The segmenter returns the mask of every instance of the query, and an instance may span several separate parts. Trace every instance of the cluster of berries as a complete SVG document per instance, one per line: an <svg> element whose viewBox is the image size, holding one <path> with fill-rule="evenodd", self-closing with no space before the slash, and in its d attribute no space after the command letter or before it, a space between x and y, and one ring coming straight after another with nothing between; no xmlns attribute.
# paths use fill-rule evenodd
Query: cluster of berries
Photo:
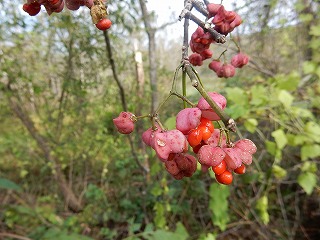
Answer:
<svg viewBox="0 0 320 240"><path fill-rule="evenodd" d="M234 28L240 25L242 21L240 16L236 12L232 11L226 11L223 5L211 3L207 5L207 9L209 13L208 18L211 19L212 17L211 23L214 24L214 29L218 32L222 34L226 35L234 30ZM211 50L209 49L211 44L215 42L213 38L209 32L205 32L203 28L198 27L195 31L191 36L190 43L190 48L193 53L189 57L190 63L194 66L203 66L203 61L211 58L213 54ZM247 55L241 52L240 52L232 57L231 63L226 62L222 63L218 58L209 63L209 68L216 73L218 77L222 77L227 78L235 76L235 68L240 68L248 63L249 59Z"/></svg>
<svg viewBox="0 0 320 240"><path fill-rule="evenodd" d="M60 12L64 9L65 5L67 9L74 11L78 10L81 6L85 6L91 9L98 4L100 8L105 8L103 4L100 3L104 0L47 0L28 0L26 1L28 2L23 5L23 10L31 16L35 16L36 15L40 12L41 8L43 5L48 15L50 15L55 12L56 13ZM112 22L105 16L101 16L98 20L98 21L94 23L99 30L106 30L110 28L112 24Z"/></svg>
<svg viewBox="0 0 320 240"><path fill-rule="evenodd" d="M231 62L230 64L225 62L226 63L223 63L219 60L214 60L210 62L209 67L212 70L216 73L218 77L223 77L227 78L232 77L235 75L235 68L241 68L249 62L249 57L245 54L240 52L232 57Z"/></svg>
<svg viewBox="0 0 320 240"><path fill-rule="evenodd" d="M252 156L256 151L256 146L250 139L242 139L232 144L226 137L223 130L215 129L213 122L221 119L202 96L195 107L182 109L176 116L176 129L170 130L162 129L160 125L156 124L152 127L146 130L142 135L142 139L144 143L154 149L158 158L163 162L167 171L176 179L181 179L184 177L191 177L197 169L197 161L201 166L202 170L207 171L210 167L214 171L217 182L228 185L232 182L232 173L243 174L245 171L245 165L250 165L252 162ZM130 112L123 112L117 117L112 120L120 133L129 134L134 131L134 124L138 118ZM209 95L222 111L226 106L226 101L225 97L215 92L210 92ZM189 146L193 149L193 154L187 153Z"/></svg>
<svg viewBox="0 0 320 240"><path fill-rule="evenodd" d="M224 6L220 4L217 4L211 3L207 5L207 9L209 13L209 18L213 17L212 22L215 26L215 30L220 33L226 35L234 30L234 28L238 26L242 23L242 19L241 18L237 13L233 11L229 11L225 10Z"/></svg>

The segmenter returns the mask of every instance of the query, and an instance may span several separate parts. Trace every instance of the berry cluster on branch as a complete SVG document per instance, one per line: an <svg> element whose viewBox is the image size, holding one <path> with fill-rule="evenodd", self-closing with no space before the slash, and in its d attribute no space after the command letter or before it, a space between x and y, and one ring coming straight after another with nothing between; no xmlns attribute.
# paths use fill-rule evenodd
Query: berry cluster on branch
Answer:
<svg viewBox="0 0 320 240"><path fill-rule="evenodd" d="M206 172L210 169L214 172L217 182L228 185L232 183L234 174L244 174L247 166L252 163L253 155L257 149L254 143L248 139L240 139L234 142L231 141L230 133L236 132L236 122L223 111L227 105L227 99L222 95L214 91L207 92L197 72L193 66L201 66L204 60L212 58L212 52L209 48L211 44L222 44L226 42L227 37L242 21L239 15L232 11L226 11L222 4L214 4L207 1L191 0L186 0L184 8L179 16L179 20L184 19L184 35L181 64L176 69L169 94L153 113L141 116L136 116L130 112L121 112L118 117L112 119L119 133L128 134L134 132L135 122L143 118L149 118L151 126L142 133L142 141L148 146L154 150L157 157L163 164L168 173L178 180L186 177L190 177L196 172L198 164L202 171ZM240 68L247 64L249 60L248 56L240 51L238 46L239 51L232 58L230 63L221 63L219 59L224 53L218 59L212 60L208 67L217 73L217 77L233 77L236 68ZM175 129L167 130L160 121L159 113L171 96L177 97L183 101L183 108L176 115ZM196 104L192 103L187 97L186 90L186 80L188 76L193 87L199 92L201 96ZM199 25L192 35L189 42L188 36L190 19ZM182 93L176 91L178 71L182 71ZM194 9L204 15L205 21L201 20L190 12ZM193 53L188 57L189 47Z"/></svg>
<svg viewBox="0 0 320 240"><path fill-rule="evenodd" d="M78 10L80 7L85 6L90 9L90 12L93 24L100 30L104 31L110 28L112 24L111 20L107 18L108 14L107 7L104 0L28 0L23 6L23 10L31 16L36 16L41 10L41 6L44 7L48 15L50 15L53 13L60 13L65 7L69 10L74 11Z"/></svg>
<svg viewBox="0 0 320 240"><path fill-rule="evenodd" d="M250 139L241 139L233 143L230 141L229 131L223 128L215 129L213 122L216 122L219 127L221 126L219 115L213 110L205 99L201 97L196 105L189 108L182 109L176 116L176 128L172 130L166 130L161 123L157 116L152 115L136 117L133 113L127 112L121 112L119 116L113 119L114 124L119 132L125 134L131 134L134 130L134 125L136 121L143 117L149 117L153 125L142 134L142 139L144 143L155 151L156 155L164 164L167 171L176 179L181 179L184 177L191 177L197 169L197 161L201 165L202 171L206 171L210 168L214 171L217 181L223 184L230 184L232 181L232 173L242 174L245 173L246 167L252 163L252 156L256 151L256 146ZM215 92L209 92L208 94L215 103L223 110L226 106L226 101L225 97ZM192 149L193 155L188 152L189 148Z"/></svg>
<svg viewBox="0 0 320 240"><path fill-rule="evenodd" d="M192 33L189 45L192 52L193 52L189 57L190 63L194 66L202 66L204 61L212 58L213 53L210 49L211 44L215 44L224 43L226 40L226 36L231 34L231 32L243 22L241 18L235 11L227 11L222 4L218 4L210 3L205 6L201 2L194 0L195 1L190 1L206 18L205 22L203 22L192 14L189 10L184 15L184 11L180 16L187 16L200 26ZM241 68L249 62L249 58L245 53L241 52L240 48L236 42L230 37L236 45L238 49L238 53L233 56L230 62L226 61L225 53L227 50L222 53L217 59L213 59L208 65L209 69L213 70L219 78L226 78L233 77L236 72L236 68ZM219 60L223 55L224 61Z"/></svg>

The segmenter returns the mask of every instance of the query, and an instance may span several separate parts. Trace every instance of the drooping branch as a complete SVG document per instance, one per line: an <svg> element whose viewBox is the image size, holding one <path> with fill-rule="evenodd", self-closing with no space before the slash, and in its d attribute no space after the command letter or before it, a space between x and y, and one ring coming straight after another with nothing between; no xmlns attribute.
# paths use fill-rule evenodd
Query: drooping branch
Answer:
<svg viewBox="0 0 320 240"><path fill-rule="evenodd" d="M120 95L121 96L121 100L123 111L128 111L126 101L124 89L120 80L117 73L115 62L113 56L110 40L107 31L105 31L103 32L106 45L107 54L111 67L114 79L116 82L118 86ZM133 141L131 135L128 135L128 138L131 150L131 153L135 161L140 168L145 172L149 172L149 169L146 169L140 162L138 158L138 156L135 150Z"/></svg>
<svg viewBox="0 0 320 240"><path fill-rule="evenodd" d="M125 95L123 86L118 77L118 75L116 69L115 63L112 52L111 47L110 39L108 35L108 31L103 31L105 41L106 45L107 54L112 71L113 77L116 82L119 89L120 98L121 98L122 107L124 111L127 111L127 107Z"/></svg>

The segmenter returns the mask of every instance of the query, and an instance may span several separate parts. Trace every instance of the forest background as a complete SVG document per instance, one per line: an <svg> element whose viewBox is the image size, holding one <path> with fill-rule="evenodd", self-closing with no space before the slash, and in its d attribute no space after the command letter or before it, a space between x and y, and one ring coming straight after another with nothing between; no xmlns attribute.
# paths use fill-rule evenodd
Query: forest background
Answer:
<svg viewBox="0 0 320 240"><path fill-rule="evenodd" d="M151 126L149 121L139 121L131 137L120 135L111 121L123 110L147 114L158 103L150 100L156 95L159 102L168 94L175 69L181 61L183 23L176 20L181 11L174 11L167 18L157 21L162 12L150 11L145 1L108 1L110 15L113 25L107 32L98 31L92 23L88 8L72 12L66 9L61 13L48 16L44 11L32 18L22 11L22 1L0 0L0 239L67 239L253 239L319 239L320 203L319 199L320 113L320 3L316 0L245 0L238 4L228 1L227 10L236 10L245 21L233 34L242 50L251 57L249 64L237 72L235 77L227 79L219 78L205 66L196 68L207 90L224 94L228 99L227 113L236 120L241 136L254 140L258 149L252 165L244 176L238 176L230 186L218 185L212 173L197 171L194 176L179 181L172 178L152 151L141 142L141 133ZM175 115L184 107L178 99L171 99L161 113L161 118L168 128L174 128ZM236 46L230 40L225 44L216 46L213 50L215 59L226 49L229 57L237 51ZM198 101L200 94L189 84L187 90L190 99ZM190 34L196 29L196 25L190 25Z"/></svg>

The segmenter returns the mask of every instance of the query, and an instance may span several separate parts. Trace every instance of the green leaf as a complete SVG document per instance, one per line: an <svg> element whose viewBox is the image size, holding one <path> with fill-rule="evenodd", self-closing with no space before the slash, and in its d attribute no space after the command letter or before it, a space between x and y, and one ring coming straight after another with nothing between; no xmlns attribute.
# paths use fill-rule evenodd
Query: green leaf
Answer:
<svg viewBox="0 0 320 240"><path fill-rule="evenodd" d="M309 61L307 61L303 63L303 72L306 74L310 74L314 73L314 72L316 68L316 63Z"/></svg>
<svg viewBox="0 0 320 240"><path fill-rule="evenodd" d="M300 21L303 22L310 22L314 18L312 14L300 14L299 17Z"/></svg>
<svg viewBox="0 0 320 240"><path fill-rule="evenodd" d="M161 186L159 185L161 184L156 184L151 190L151 194L156 197L161 195L163 192L163 190Z"/></svg>
<svg viewBox="0 0 320 240"><path fill-rule="evenodd" d="M242 105L240 106L244 106L248 105L248 97L244 90L240 89L242 88L234 87L236 88L226 88L227 97L229 101L231 101L238 104L237 105L237 106Z"/></svg>
<svg viewBox="0 0 320 240"><path fill-rule="evenodd" d="M278 165L273 165L272 168L272 172L276 178L280 180L281 179L285 178L287 174L287 171Z"/></svg>
<svg viewBox="0 0 320 240"><path fill-rule="evenodd" d="M318 144L308 144L310 145L305 145L301 147L301 151L300 153L302 162L310 158L315 158L320 156L320 145Z"/></svg>
<svg viewBox="0 0 320 240"><path fill-rule="evenodd" d="M165 208L164 205L159 202L156 202L154 206L155 214L154 221L156 226L160 228L163 228L166 224L165 212Z"/></svg>
<svg viewBox="0 0 320 240"><path fill-rule="evenodd" d="M250 103L257 106L262 105L268 102L268 100L267 96L268 96L266 88L260 85L254 85L251 89L251 99Z"/></svg>
<svg viewBox="0 0 320 240"><path fill-rule="evenodd" d="M294 113L294 116L301 118L305 118L314 119L314 117L311 111L310 110L299 107L292 107L290 108L292 113L293 115Z"/></svg>
<svg viewBox="0 0 320 240"><path fill-rule="evenodd" d="M300 84L300 77L299 73L295 72L290 73L292 74L286 75L282 75L284 74L278 75L277 75L275 79L277 86L277 88L289 91L293 91L297 89L299 82Z"/></svg>
<svg viewBox="0 0 320 240"><path fill-rule="evenodd" d="M175 129L176 123L176 118L177 117L173 116L168 118L167 119L164 124L165 127L170 130L171 129Z"/></svg>
<svg viewBox="0 0 320 240"><path fill-rule="evenodd" d="M229 108L225 109L225 112L230 115L233 119L238 119L240 117L244 117L249 113L249 109L250 108L239 105L233 104L235 105L231 105Z"/></svg>
<svg viewBox="0 0 320 240"><path fill-rule="evenodd" d="M294 138L294 145L296 146L301 145L305 143L310 142L310 140L307 136L303 135L296 135Z"/></svg>
<svg viewBox="0 0 320 240"><path fill-rule="evenodd" d="M310 34L314 36L320 36L320 25L314 25L316 26L312 26L310 30Z"/></svg>
<svg viewBox="0 0 320 240"><path fill-rule="evenodd" d="M258 124L258 121L256 119L250 118L248 119L244 122L245 129L246 128L249 132L254 133Z"/></svg>
<svg viewBox="0 0 320 240"><path fill-rule="evenodd" d="M179 221L176 225L175 235L178 236L174 239L179 239L183 240L188 238L189 236L189 235L186 229L182 223L180 222Z"/></svg>
<svg viewBox="0 0 320 240"><path fill-rule="evenodd" d="M171 232L161 229L155 231L149 232L151 231L146 231L142 233L143 238L149 240L164 240L169 239L180 240L184 240L188 239L189 235L182 223L178 222L176 225L176 229L175 232ZM131 238L127 238L125 239L129 239Z"/></svg>
<svg viewBox="0 0 320 240"><path fill-rule="evenodd" d="M301 171L303 172L307 172L316 173L318 169L317 167L317 163L315 162L306 161L301 167Z"/></svg>
<svg viewBox="0 0 320 240"><path fill-rule="evenodd" d="M317 175L313 174L315 173L307 172L303 172L305 173L301 173L298 177L298 181L299 185L303 188L305 192L309 195L313 192L314 187L316 186L317 180Z"/></svg>
<svg viewBox="0 0 320 240"><path fill-rule="evenodd" d="M22 191L22 188L18 185L12 181L8 179L4 178L0 178L0 189L14 190L19 192Z"/></svg>
<svg viewBox="0 0 320 240"><path fill-rule="evenodd" d="M320 125L316 124L318 123L313 122L309 122L305 125L304 129L307 134L310 138L316 142L320 143Z"/></svg>
<svg viewBox="0 0 320 240"><path fill-rule="evenodd" d="M265 143L266 148L268 153L274 156L275 156L277 147L275 142L270 141L266 140Z"/></svg>
<svg viewBox="0 0 320 240"><path fill-rule="evenodd" d="M278 99L286 108L289 108L291 105L294 99L294 98L289 92L285 90L282 90L279 92Z"/></svg>
<svg viewBox="0 0 320 240"><path fill-rule="evenodd" d="M257 200L256 205L255 207L258 212L258 214L261 220L264 224L268 224L270 219L269 217L268 210L268 200L267 196L263 196Z"/></svg>
<svg viewBox="0 0 320 240"><path fill-rule="evenodd" d="M209 209L211 210L212 214L212 220L213 224L217 226L223 231L225 230L228 222L229 222L228 205L228 197L230 194L230 190L228 186L212 183L210 187L209 193L210 197L209 204Z"/></svg>
<svg viewBox="0 0 320 240"><path fill-rule="evenodd" d="M283 149L286 145L288 141L284 132L282 129L278 129L278 130L272 132L271 134L274 138L278 148L281 149Z"/></svg>

